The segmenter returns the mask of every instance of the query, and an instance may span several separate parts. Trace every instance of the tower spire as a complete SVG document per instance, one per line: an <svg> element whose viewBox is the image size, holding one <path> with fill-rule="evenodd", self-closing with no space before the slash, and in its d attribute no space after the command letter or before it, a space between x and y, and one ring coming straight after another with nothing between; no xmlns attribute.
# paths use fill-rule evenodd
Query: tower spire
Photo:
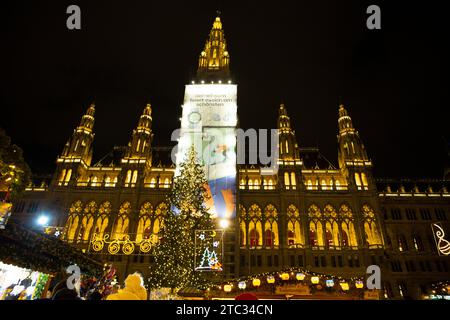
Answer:
<svg viewBox="0 0 450 320"><path fill-rule="evenodd" d="M199 61L197 75L198 80L211 81L227 80L230 76L229 65L230 56L227 50L227 46L220 16L220 11L218 11L208 38L206 41L204 48L199 57Z"/></svg>
<svg viewBox="0 0 450 320"><path fill-rule="evenodd" d="M369 161L366 150L357 130L354 127L352 120L347 111L343 104L340 104L338 114L339 112L338 124L339 130L338 139L340 150L340 162L342 168L344 163L348 161Z"/></svg>
<svg viewBox="0 0 450 320"><path fill-rule="evenodd" d="M139 119L138 124L135 130L133 130L132 136L128 146L128 150L126 154L125 159L146 159L151 163L151 146L153 138L153 135L151 127L152 125L152 111L151 104L147 103Z"/></svg>
<svg viewBox="0 0 450 320"><path fill-rule="evenodd" d="M94 137L93 128L94 126L95 104L91 103L86 112L82 117L80 123L76 128L73 133L71 138L69 139L64 148L62 154L60 158L77 158L83 160L86 165L90 165L92 157L92 146Z"/></svg>
<svg viewBox="0 0 450 320"><path fill-rule="evenodd" d="M299 158L298 146L295 135L295 131L292 129L290 119L288 115L286 107L284 103L281 103L279 109L278 125L279 137L279 155L280 159L285 160L298 160Z"/></svg>

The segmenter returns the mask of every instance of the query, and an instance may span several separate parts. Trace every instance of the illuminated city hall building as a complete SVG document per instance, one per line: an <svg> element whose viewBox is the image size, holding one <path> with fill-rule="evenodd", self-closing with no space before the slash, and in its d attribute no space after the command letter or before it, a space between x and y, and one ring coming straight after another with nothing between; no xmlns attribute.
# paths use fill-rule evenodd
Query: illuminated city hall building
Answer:
<svg viewBox="0 0 450 320"><path fill-rule="evenodd" d="M281 104L278 117L279 145L278 173L263 176L258 165L236 165L235 157L225 161L225 175L208 165L206 169L217 217L229 220L230 224L225 233L223 262L225 279L300 266L316 272L346 276L365 275L367 266L375 264L381 266L383 294L386 298L407 297L419 298L428 283L449 279L449 256L439 252L431 227L433 223L439 223L449 233L450 198L447 181L377 181L372 174L372 162L347 108L342 105L337 108L338 140L338 165L331 164L316 148L307 148L298 143L287 106ZM115 263L121 277L136 270L146 275L153 256L148 249L138 250L140 244L158 234L169 206L165 202L178 167L170 161L170 150L153 146L152 108L149 103L144 108L131 135L128 146L115 148L97 163L92 164L93 152L95 105L89 107L57 159L55 172L50 182L30 186L22 199L15 203L12 218L31 225L43 211L52 216L52 223L61 234L62 239L106 262ZM196 139L191 130L197 122L205 121L201 126L224 130L229 150L236 150L234 133L237 123L237 85L232 82L229 69L230 60L221 20L217 17L199 59L197 77L192 84L187 85L181 123L180 153ZM136 248L126 253L91 247L91 241L94 234L101 238L108 235L110 241L129 239Z"/></svg>

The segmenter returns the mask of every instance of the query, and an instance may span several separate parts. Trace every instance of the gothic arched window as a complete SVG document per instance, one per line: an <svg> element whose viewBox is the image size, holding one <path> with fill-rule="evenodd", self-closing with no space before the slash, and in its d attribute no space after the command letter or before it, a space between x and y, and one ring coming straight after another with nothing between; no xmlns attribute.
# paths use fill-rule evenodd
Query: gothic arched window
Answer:
<svg viewBox="0 0 450 320"><path fill-rule="evenodd" d="M96 234L97 238L103 238L104 234L105 231L108 225L109 220L109 216L111 212L111 204L108 200L100 205L98 212L98 215L94 232Z"/></svg>
<svg viewBox="0 0 450 320"><path fill-rule="evenodd" d="M118 216L116 220L115 229L113 236L113 239L119 240L123 240L127 235L128 237L129 223L129 219L131 212L131 206L130 202L127 201L121 204L119 211Z"/></svg>
<svg viewBox="0 0 450 320"><path fill-rule="evenodd" d="M160 231L163 226L164 221L164 217L168 212L168 206L165 202L161 202L156 208L154 213L153 222L152 226L153 234L158 235Z"/></svg>
<svg viewBox="0 0 450 320"><path fill-rule="evenodd" d="M310 245L314 247L318 247L317 246L321 249L323 249L324 245L324 241L322 225L321 218L322 220L322 215L319 208L315 205L311 205L308 210L309 226L309 235Z"/></svg>
<svg viewBox="0 0 450 320"><path fill-rule="evenodd" d="M94 223L94 216L96 215L97 211L97 205L95 201L90 201L86 206L84 209L84 214L82 219L81 228L82 231L79 234L79 239L83 241L88 241L90 238L90 233Z"/></svg>
<svg viewBox="0 0 450 320"><path fill-rule="evenodd" d="M374 246L378 246L382 245L382 241L381 236L379 229L377 225L377 221L373 210L370 206L366 205L363 205L362 212L363 210L364 226L365 235L366 237L366 241L369 247Z"/></svg>
<svg viewBox="0 0 450 320"><path fill-rule="evenodd" d="M258 205L254 204L253 203L248 210L249 222L249 234L250 246L253 247L261 247L262 245L262 216L261 209Z"/></svg>
<svg viewBox="0 0 450 320"><path fill-rule="evenodd" d="M357 247L357 243L353 219L353 215L351 210L346 204L340 206L339 215L341 219L341 229L342 235L341 240L342 238L341 245L344 247Z"/></svg>
<svg viewBox="0 0 450 320"><path fill-rule="evenodd" d="M276 208L271 204L270 204L265 207L264 213L265 223L264 222L265 246L268 247L272 247L277 246L279 245L278 236L278 224L277 222L278 218L278 214Z"/></svg>
<svg viewBox="0 0 450 320"><path fill-rule="evenodd" d="M299 209L298 211L297 207L292 204L288 206L287 213L287 217L288 221L287 225L288 233L287 231L288 237L288 246L300 246L304 245L304 240L303 233L301 227Z"/></svg>
<svg viewBox="0 0 450 320"><path fill-rule="evenodd" d="M68 242L73 242L77 233L80 218L82 211L82 202L78 200L78 201L73 202L69 210L69 215L66 223L65 232L65 237Z"/></svg>
<svg viewBox="0 0 450 320"><path fill-rule="evenodd" d="M152 233L151 230L151 216L153 212L153 208L151 204L152 203L146 202L141 206L139 213L139 218L136 237L136 242L140 242L144 239L148 239Z"/></svg>
<svg viewBox="0 0 450 320"><path fill-rule="evenodd" d="M337 215L336 211L333 206L329 205L326 205L324 209L324 218L326 219L325 228L325 236L326 240L325 245L328 247L334 247L332 248L340 247L340 243L339 228L337 221Z"/></svg>

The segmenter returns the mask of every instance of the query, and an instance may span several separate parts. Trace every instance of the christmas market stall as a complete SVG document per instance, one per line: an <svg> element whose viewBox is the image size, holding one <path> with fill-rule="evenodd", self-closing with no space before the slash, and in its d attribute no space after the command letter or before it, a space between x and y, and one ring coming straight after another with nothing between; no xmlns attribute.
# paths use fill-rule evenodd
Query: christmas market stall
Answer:
<svg viewBox="0 0 450 320"><path fill-rule="evenodd" d="M259 299L299 300L304 299L310 300L314 299L325 300L376 300L380 299L380 294L379 290L370 290L366 288L364 281L364 276L347 278L336 275L322 274L299 268L291 268L276 272L270 272L239 278L215 285L210 287L209 294L211 299L234 299L239 295L247 293L253 295Z"/></svg>
<svg viewBox="0 0 450 320"><path fill-rule="evenodd" d="M29 300L42 298L46 297L46 293L49 288L50 282L59 273L66 273L66 269L72 265L78 266L83 275L94 276L102 275L103 269L103 265L95 260L91 259L80 251L76 249L59 239L42 233L31 230L10 221L3 230L0 230L0 300Z"/></svg>

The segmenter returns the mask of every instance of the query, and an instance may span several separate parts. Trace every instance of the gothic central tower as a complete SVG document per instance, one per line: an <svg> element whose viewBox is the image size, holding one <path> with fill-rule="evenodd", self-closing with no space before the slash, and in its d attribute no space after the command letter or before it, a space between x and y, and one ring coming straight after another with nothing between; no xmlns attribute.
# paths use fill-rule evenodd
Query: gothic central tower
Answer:
<svg viewBox="0 0 450 320"><path fill-rule="evenodd" d="M229 55L220 17L216 17L203 50L200 55L196 80L186 86L182 113L181 124L176 161L177 168L175 175L179 173L180 163L184 160L187 150L193 145L204 166L208 182L208 190L211 196L207 204L213 217L230 220L236 216L236 142L237 108L237 85L230 80L229 63Z"/></svg>

